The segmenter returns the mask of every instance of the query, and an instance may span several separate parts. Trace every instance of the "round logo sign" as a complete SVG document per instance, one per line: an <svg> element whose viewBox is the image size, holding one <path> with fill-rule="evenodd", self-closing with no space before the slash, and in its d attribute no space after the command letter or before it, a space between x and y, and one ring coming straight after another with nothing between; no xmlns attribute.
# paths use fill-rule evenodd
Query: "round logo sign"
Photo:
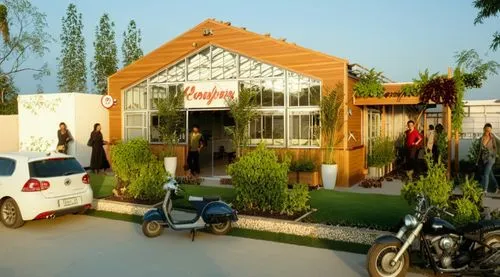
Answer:
<svg viewBox="0 0 500 277"><path fill-rule="evenodd" d="M101 99L101 103L103 106L103 107L107 109L111 108L114 104L114 100L112 96L108 95L104 95Z"/></svg>

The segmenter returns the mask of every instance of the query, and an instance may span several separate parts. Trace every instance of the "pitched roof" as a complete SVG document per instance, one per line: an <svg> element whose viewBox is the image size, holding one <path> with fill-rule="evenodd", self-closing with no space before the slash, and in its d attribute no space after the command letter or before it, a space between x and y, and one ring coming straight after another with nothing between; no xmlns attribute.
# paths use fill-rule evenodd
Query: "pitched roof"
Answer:
<svg viewBox="0 0 500 277"><path fill-rule="evenodd" d="M209 44L215 44L234 52L238 53L278 66L307 75L321 77L327 70L329 75L332 69L337 70L341 67L345 67L348 61L344 59L319 52L290 43L282 39L276 39L267 34L258 34L239 27L232 26L229 22L222 22L211 19L207 19L191 29L159 47L128 66L121 69L108 79L120 82L120 87L139 81L172 64L193 52ZM204 35L206 30L210 30L213 35Z"/></svg>

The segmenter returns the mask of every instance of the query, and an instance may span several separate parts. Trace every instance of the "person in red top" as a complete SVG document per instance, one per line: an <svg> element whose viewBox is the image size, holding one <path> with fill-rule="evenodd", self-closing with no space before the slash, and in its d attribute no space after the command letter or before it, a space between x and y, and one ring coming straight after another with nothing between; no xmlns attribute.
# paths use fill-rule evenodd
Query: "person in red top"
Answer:
<svg viewBox="0 0 500 277"><path fill-rule="evenodd" d="M416 162L418 150L422 141L422 137L421 135L415 127L415 122L411 120L407 122L408 131L407 129L405 133L406 137L406 141L405 144L407 151L407 163L406 161L407 170L414 170L416 166Z"/></svg>

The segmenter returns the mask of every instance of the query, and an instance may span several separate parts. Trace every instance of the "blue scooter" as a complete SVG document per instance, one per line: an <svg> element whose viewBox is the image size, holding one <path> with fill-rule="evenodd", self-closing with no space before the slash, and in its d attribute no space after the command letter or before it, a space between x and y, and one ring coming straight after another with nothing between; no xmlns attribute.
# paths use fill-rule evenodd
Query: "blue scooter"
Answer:
<svg viewBox="0 0 500 277"><path fill-rule="evenodd" d="M196 213L194 218L190 220L176 221L172 218L171 212L172 208L172 197L178 195L181 189L174 178L169 178L164 187L166 191L166 195L161 207L149 210L144 215L142 227L144 235L150 238L160 236L165 226L177 231L184 230L191 230L192 238L193 242L197 230L207 228L213 233L217 235L226 235L231 229L231 224L238 220L236 211L218 197L199 197L189 196L189 202L196 208Z"/></svg>

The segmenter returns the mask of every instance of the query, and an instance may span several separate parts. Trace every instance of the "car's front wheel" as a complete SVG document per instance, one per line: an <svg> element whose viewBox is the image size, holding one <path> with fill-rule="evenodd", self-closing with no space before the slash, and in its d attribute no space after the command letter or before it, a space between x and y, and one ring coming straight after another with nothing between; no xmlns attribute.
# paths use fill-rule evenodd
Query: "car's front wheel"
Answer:
<svg viewBox="0 0 500 277"><path fill-rule="evenodd" d="M21 227L24 223L20 211L16 202L11 198L10 198L3 201L0 206L0 219L5 226L9 228L17 228Z"/></svg>

